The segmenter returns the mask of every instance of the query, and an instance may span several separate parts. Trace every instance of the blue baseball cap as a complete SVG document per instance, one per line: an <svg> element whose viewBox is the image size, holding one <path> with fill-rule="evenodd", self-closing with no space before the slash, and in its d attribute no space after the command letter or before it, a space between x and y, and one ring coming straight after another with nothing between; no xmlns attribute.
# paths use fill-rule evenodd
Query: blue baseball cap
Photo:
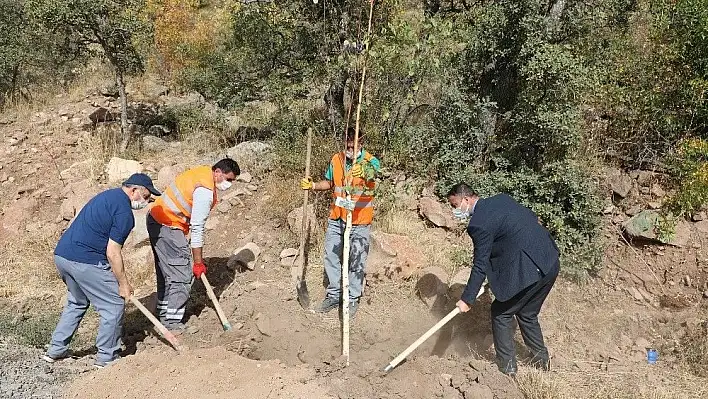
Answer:
<svg viewBox="0 0 708 399"><path fill-rule="evenodd" d="M132 174L128 179L123 182L123 185L136 185L144 187L153 195L160 196L161 192L156 189L153 184L152 179L148 175L141 173Z"/></svg>

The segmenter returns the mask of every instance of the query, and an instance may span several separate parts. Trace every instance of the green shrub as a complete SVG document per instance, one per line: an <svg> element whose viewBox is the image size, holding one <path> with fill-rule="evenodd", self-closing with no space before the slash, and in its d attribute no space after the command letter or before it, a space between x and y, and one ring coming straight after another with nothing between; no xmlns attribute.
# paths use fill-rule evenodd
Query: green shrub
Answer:
<svg viewBox="0 0 708 399"><path fill-rule="evenodd" d="M522 169L512 172L489 172L472 174L461 180L469 183L484 197L502 193L506 193L534 211L553 235L562 254L562 269L565 274L581 280L589 275L594 275L599 269L602 257L602 243L600 239L600 202L596 188L587 172L575 162L560 162L545 166L539 173L529 169ZM457 181L450 180L438 186L442 193Z"/></svg>
<svg viewBox="0 0 708 399"><path fill-rule="evenodd" d="M673 169L673 181L678 190L667 200L665 209L675 217L686 217L702 208L708 201L708 141L695 138L683 141L679 146L671 162Z"/></svg>

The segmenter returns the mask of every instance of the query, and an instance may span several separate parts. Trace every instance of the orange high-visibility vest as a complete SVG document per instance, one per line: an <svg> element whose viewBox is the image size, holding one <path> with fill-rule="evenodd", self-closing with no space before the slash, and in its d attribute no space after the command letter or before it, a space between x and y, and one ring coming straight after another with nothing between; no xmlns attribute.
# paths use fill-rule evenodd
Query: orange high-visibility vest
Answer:
<svg viewBox="0 0 708 399"><path fill-rule="evenodd" d="M352 224L357 225L364 225L371 224L373 220L373 196L364 194L364 190L373 190L375 187L375 182L371 181L367 181L361 178L353 178L351 186L353 188L351 193L351 200L356 204L352 213ZM346 198L347 194L344 189L347 185L346 179L345 164L346 156L344 152L340 152L333 156L331 163L333 170L332 182L335 186L333 192L333 201L338 197ZM347 210L344 208L336 206L334 202L330 206L330 214L329 218L335 220L339 219L346 220ZM363 158L367 163L374 157L364 150Z"/></svg>
<svg viewBox="0 0 708 399"><path fill-rule="evenodd" d="M212 205L212 210L217 202L217 196L211 167L207 166L201 166L188 170L178 175L173 183L158 197L150 211L150 213L155 220L162 225L179 229L183 231L185 235L189 233L189 222L191 217L193 201L193 193L199 187L204 187L213 191L214 195Z"/></svg>

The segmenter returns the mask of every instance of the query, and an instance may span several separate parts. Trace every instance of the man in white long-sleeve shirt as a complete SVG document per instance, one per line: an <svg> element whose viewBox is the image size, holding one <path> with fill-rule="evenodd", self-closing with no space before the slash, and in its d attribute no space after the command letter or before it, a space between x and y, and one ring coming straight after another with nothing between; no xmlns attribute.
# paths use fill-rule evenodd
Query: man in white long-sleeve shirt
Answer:
<svg viewBox="0 0 708 399"><path fill-rule="evenodd" d="M164 326L174 332L180 332L184 327L183 320L193 277L200 278L207 270L202 257L205 224L211 210L217 203L216 189L227 190L240 172L239 166L233 159L224 158L212 166L200 166L186 171L177 176L155 203L147 217L147 227L155 260L157 280L157 302L158 317ZM191 231L191 239L188 243L187 237Z"/></svg>

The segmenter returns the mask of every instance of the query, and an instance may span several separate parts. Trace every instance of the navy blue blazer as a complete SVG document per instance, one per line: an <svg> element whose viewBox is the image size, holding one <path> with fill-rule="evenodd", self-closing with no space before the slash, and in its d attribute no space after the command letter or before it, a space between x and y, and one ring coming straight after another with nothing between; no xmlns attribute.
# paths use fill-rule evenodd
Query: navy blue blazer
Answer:
<svg viewBox="0 0 708 399"><path fill-rule="evenodd" d="M468 304L473 304L486 276L496 300L504 302L539 280L543 276L556 271L559 266L559 250L548 230L540 224L535 213L517 202L507 194L499 194L485 199L479 199L471 216L467 230L474 243L474 256L471 274L461 299Z"/></svg>

